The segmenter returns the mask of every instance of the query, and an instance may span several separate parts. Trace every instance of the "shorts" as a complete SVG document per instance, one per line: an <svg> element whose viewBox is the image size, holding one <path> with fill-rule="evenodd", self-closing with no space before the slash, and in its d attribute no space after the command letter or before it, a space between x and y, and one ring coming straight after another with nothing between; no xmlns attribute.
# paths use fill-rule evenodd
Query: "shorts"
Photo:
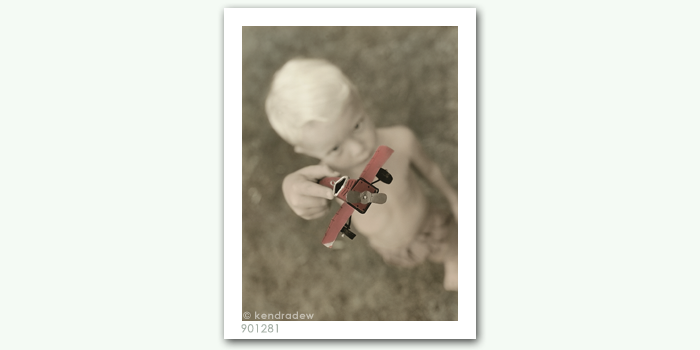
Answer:
<svg viewBox="0 0 700 350"><path fill-rule="evenodd" d="M457 258L457 224L452 214L448 213L431 212L426 219L423 227L414 240L405 247L398 249L385 249L378 247L374 247L377 252L381 255L386 263L391 265L408 268L416 266L427 260L437 263Z"/></svg>

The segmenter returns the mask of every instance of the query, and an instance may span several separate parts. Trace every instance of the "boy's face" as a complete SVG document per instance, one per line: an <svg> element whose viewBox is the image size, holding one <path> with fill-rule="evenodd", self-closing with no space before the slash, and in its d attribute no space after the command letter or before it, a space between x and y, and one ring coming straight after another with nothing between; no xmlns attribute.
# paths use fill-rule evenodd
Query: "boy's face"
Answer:
<svg viewBox="0 0 700 350"><path fill-rule="evenodd" d="M305 154L318 159L323 163L336 170L348 170L358 166L365 166L373 155L377 147L377 137L374 125L359 104L348 101L340 113L339 117L329 122L312 121L302 127L302 140L295 148L296 152Z"/></svg>

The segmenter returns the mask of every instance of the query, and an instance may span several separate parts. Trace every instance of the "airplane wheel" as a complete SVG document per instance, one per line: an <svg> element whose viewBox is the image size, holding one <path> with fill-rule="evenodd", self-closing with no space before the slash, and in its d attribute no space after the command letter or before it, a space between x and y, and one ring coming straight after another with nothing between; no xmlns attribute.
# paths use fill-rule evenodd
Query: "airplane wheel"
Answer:
<svg viewBox="0 0 700 350"><path fill-rule="evenodd" d="M356 235L351 231L348 228L344 227L341 229L341 233L342 233L350 239L354 239Z"/></svg>
<svg viewBox="0 0 700 350"><path fill-rule="evenodd" d="M386 170L384 168L380 168L377 173L376 175L378 179L384 183L389 184L392 182L393 178L391 174Z"/></svg>

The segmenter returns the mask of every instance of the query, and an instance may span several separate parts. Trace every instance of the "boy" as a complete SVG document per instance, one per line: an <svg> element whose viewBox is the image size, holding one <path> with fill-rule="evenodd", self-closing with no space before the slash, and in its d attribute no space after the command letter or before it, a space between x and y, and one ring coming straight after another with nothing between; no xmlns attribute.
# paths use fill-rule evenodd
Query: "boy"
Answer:
<svg viewBox="0 0 700 350"><path fill-rule="evenodd" d="M339 69L325 60L315 59L293 59L285 64L275 75L266 102L266 111L273 129L298 152L320 160L320 164L303 168L285 177L282 187L286 201L296 214L307 220L320 218L328 212L333 195L332 190L317 183L322 177L346 175L357 179L379 145L389 146L395 151L383 166L394 177L391 185L380 183L375 184L388 198L386 203L373 206L366 214L353 214L353 231L365 235L374 249L390 264L405 267L413 267L427 259L445 264L444 288L457 291L457 192L447 183L436 164L426 155L412 131L403 125L376 129L371 119L366 115L355 87ZM410 165L415 167L449 202L453 215L432 212Z"/></svg>

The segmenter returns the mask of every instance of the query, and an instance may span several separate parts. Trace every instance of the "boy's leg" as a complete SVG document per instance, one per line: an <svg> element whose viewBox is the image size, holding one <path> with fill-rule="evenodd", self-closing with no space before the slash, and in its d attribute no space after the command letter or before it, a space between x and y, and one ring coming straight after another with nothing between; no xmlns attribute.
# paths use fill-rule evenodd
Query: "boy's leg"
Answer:
<svg viewBox="0 0 700 350"><path fill-rule="evenodd" d="M452 215L447 213L437 213L433 212L428 216L426 225L422 231L408 247L402 249L390 251L374 246L373 247L383 258L385 262L391 265L402 267L413 267L421 263L427 259L435 263L443 263L445 267L444 289L451 291L457 291L458 281L458 251L457 224Z"/></svg>

